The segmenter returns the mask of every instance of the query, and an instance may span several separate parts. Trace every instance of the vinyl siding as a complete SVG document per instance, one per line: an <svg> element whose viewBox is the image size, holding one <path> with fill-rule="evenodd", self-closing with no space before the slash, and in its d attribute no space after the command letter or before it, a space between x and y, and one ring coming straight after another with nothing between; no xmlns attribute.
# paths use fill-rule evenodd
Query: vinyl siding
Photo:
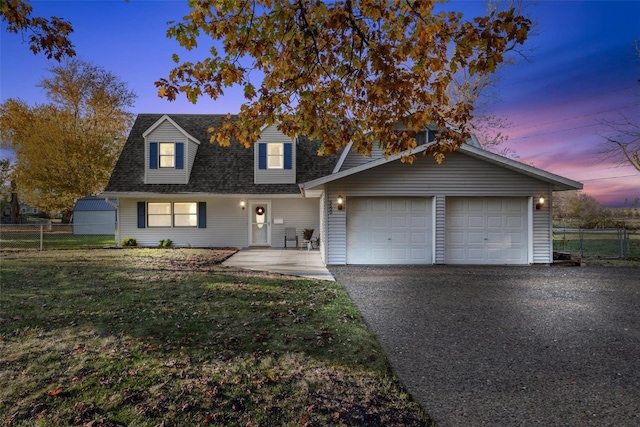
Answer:
<svg viewBox="0 0 640 427"><path fill-rule="evenodd" d="M120 239L128 237L135 237L139 246L157 246L159 239L172 239L174 246L215 247L247 247L248 235L248 229L246 223L246 216L237 214L241 212L235 199L213 198L195 196L191 198L172 199L164 198L134 199L120 199L119 203L120 217ZM152 202L182 201L207 202L207 228L137 228L137 201Z"/></svg>
<svg viewBox="0 0 640 427"><path fill-rule="evenodd" d="M435 264L444 264L446 255L445 250L446 235L445 228L445 215L446 197L443 195L437 195L434 199L434 238L435 242L434 255L434 260Z"/></svg>
<svg viewBox="0 0 640 427"><path fill-rule="evenodd" d="M322 261L326 264L326 256L327 226L327 201L326 194L323 192L320 198L319 205L320 203L320 224L319 231L320 243L319 248Z"/></svg>
<svg viewBox="0 0 640 427"><path fill-rule="evenodd" d="M311 198L305 199L300 197L291 199L271 199L272 221L276 218L283 218L283 224L273 224L271 232L271 247L284 247L285 227L295 227L301 245L303 229L310 228L314 228L314 238L320 233L320 227L318 198Z"/></svg>
<svg viewBox="0 0 640 427"><path fill-rule="evenodd" d="M552 205L551 188L547 188L534 196L533 205L533 264L544 264L553 262L552 224L551 207ZM539 194L544 194L546 202L539 211L535 209L535 204Z"/></svg>
<svg viewBox="0 0 640 427"><path fill-rule="evenodd" d="M277 129L277 125L272 125L263 130L259 139L253 148L254 152L254 183L259 184L283 184L296 182L296 143L283 133ZM273 142L292 143L292 169L259 169L259 163L258 144L263 143L268 143Z"/></svg>
<svg viewBox="0 0 640 427"><path fill-rule="evenodd" d="M191 198L182 197L178 200L169 198L129 199L120 199L119 206L119 214L120 226L118 240L128 237L136 238L140 246L157 246L159 239L172 239L174 246L215 247L235 247L240 248L247 247L249 242L249 209L240 210L238 198L216 198L195 196ZM152 202L182 201L207 202L206 210L207 228L137 228L137 201ZM298 233L301 237L303 228L314 228L317 235L319 228L319 218L318 199L286 198L286 199L271 199L272 223L274 218L282 218L285 223L277 225L272 224L272 247L284 247L284 227L296 227ZM245 199L249 207L251 199Z"/></svg>
<svg viewBox="0 0 640 427"><path fill-rule="evenodd" d="M326 245L327 256L326 263L329 265L341 265L346 264L346 210L349 209L349 198L343 194L345 206L345 209L341 211L337 209L337 204L336 200L339 193L335 187L328 186L327 195L328 200L327 203L328 208L327 215L327 234Z"/></svg>
<svg viewBox="0 0 640 427"><path fill-rule="evenodd" d="M351 151L347 154L343 163L340 170L345 170L379 159L383 157L381 148L377 147L372 147L372 152L370 157L364 156L357 152Z"/></svg>
<svg viewBox="0 0 640 427"><path fill-rule="evenodd" d="M164 121L146 137L145 152L146 178L145 183L150 184L187 184L188 180L198 146L195 142L188 140L184 134L177 129L169 121ZM185 164L183 169L165 168L149 169L149 143L152 142L171 142L175 143L180 142L184 143L184 151Z"/></svg>
<svg viewBox="0 0 640 427"><path fill-rule="evenodd" d="M326 190L334 208L332 213L328 211L328 253L327 264L346 264L346 220L345 211L338 211L335 207L335 200L338 194L342 194L345 199L345 208L349 210L349 197L358 196L436 196L435 235L436 246L435 263L444 263L444 213L445 196L496 196L529 197L540 194L548 195L549 185L543 182L508 169L459 153L449 153L443 163L439 165L430 157L418 156L412 165L396 161L326 184ZM549 235L551 223L549 207L546 203L543 210L533 213L533 259L535 263L547 263L551 261L549 249L550 241Z"/></svg>

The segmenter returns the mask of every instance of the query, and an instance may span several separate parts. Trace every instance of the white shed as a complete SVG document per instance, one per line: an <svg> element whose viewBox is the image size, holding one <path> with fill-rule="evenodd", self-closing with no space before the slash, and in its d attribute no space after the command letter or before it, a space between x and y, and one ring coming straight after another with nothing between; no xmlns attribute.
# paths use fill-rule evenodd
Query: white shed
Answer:
<svg viewBox="0 0 640 427"><path fill-rule="evenodd" d="M111 204L106 202L105 199L95 196L87 196L77 201L74 208L73 219L73 230L74 234L94 235L111 235L115 234L116 226L116 211L117 199L110 199Z"/></svg>

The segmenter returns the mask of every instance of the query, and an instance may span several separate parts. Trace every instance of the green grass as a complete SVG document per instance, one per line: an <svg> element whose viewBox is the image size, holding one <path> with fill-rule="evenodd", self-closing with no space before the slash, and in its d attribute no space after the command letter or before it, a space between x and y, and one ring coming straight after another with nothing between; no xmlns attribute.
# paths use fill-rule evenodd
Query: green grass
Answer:
<svg viewBox="0 0 640 427"><path fill-rule="evenodd" d="M101 248L115 245L115 237L113 234L107 235L78 235L63 233L43 233L43 249L47 250L52 249L70 249L93 248ZM20 250L31 249L36 250L40 249L40 234L36 232L32 233L7 233L5 232L0 235L0 249L5 250Z"/></svg>
<svg viewBox="0 0 640 427"><path fill-rule="evenodd" d="M381 348L338 283L243 273L234 274L215 264L216 251L201 249L129 249L115 250L24 252L0 252L0 415L0 422L12 426L54 425L137 426L176 425L263 426L385 425L408 426L431 425L430 419L409 396L392 373Z"/></svg>
<svg viewBox="0 0 640 427"><path fill-rule="evenodd" d="M607 234L592 234L584 233L582 243L581 242L579 233L560 233L554 233L554 250L564 252L579 254L582 246L582 251L585 257L617 258L620 254L620 242L616 233ZM628 244L628 254L626 258L635 259L640 259L640 234L630 234L630 239L623 244ZM625 255L627 250L625 247Z"/></svg>

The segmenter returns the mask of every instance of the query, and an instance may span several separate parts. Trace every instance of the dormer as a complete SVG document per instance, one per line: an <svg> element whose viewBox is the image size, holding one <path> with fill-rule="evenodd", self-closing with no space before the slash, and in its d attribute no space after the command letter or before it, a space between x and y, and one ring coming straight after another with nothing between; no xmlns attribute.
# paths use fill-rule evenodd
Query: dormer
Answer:
<svg viewBox="0 0 640 427"><path fill-rule="evenodd" d="M263 127L260 138L254 145L254 184L287 184L296 182L296 142L277 129L277 125L272 125Z"/></svg>
<svg viewBox="0 0 640 427"><path fill-rule="evenodd" d="M145 184L187 184L189 179L195 157L200 141L190 135L172 120L168 115L164 115L148 129L143 134L145 145Z"/></svg>

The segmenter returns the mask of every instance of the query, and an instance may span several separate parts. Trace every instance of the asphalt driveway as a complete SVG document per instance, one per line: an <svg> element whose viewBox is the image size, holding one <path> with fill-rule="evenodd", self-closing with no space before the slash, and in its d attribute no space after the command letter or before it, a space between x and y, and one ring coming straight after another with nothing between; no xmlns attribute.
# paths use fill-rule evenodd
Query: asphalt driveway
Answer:
<svg viewBox="0 0 640 427"><path fill-rule="evenodd" d="M441 426L640 426L640 268L555 267L394 267L333 266L330 270L347 291L378 338L398 375L415 398Z"/></svg>

